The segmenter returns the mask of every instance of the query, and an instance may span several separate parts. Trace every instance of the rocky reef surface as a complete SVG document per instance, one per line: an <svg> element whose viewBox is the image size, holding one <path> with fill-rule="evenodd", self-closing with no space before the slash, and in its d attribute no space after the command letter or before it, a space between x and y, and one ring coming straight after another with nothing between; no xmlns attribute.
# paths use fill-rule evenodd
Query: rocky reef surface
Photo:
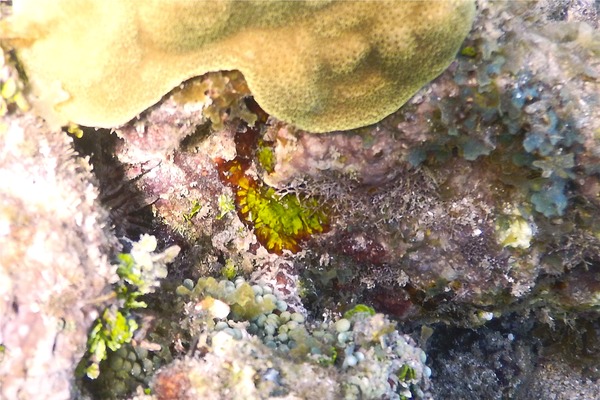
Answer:
<svg viewBox="0 0 600 400"><path fill-rule="evenodd" d="M39 398L41 392L54 398L219 399L237 398L404 399L408 398L521 399L599 399L600 301L600 11L597 2L580 0L510 2L479 0L474 25L452 65L396 112L377 124L349 131L313 134L278 120L259 109L239 71L213 72L185 83L128 124L110 130L70 126L55 132L27 106L27 87L13 53L3 51L0 158L0 275L0 395L9 398Z"/></svg>

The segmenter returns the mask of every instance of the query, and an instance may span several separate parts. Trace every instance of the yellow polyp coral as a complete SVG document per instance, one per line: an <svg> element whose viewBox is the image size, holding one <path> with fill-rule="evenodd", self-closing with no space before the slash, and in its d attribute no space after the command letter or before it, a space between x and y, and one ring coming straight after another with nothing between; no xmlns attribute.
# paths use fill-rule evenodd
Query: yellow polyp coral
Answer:
<svg viewBox="0 0 600 400"><path fill-rule="evenodd" d="M474 0L290 1L236 0L206 1L172 0L14 0L13 15L0 23L0 37L10 42L17 50L37 98L38 109L52 122L64 124L71 122L82 125L108 128L122 125L161 99L165 94L185 80L211 71L238 70L242 72L255 99L264 110L276 118L313 132L350 129L374 123L396 110L425 83L435 77L450 63L471 26L475 11Z"/></svg>

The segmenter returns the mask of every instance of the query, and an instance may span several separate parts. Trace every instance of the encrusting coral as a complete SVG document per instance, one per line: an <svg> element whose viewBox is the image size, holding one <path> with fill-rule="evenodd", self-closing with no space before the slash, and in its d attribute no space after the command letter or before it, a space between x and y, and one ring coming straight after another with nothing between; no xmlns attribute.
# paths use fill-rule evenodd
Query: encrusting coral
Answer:
<svg viewBox="0 0 600 400"><path fill-rule="evenodd" d="M452 60L471 26L475 11L473 0L348 2L344 1L242 1L191 2L186 0L124 1L63 0L51 3L37 0L16 0L12 16L0 24L0 38L8 39L17 50L38 101L38 108L46 118L57 124L72 122L88 126L109 128L124 124L155 103L184 80L213 71L238 69L243 73L254 96L263 109L276 118L313 132L350 129L374 123L398 109L424 84L442 72Z"/></svg>

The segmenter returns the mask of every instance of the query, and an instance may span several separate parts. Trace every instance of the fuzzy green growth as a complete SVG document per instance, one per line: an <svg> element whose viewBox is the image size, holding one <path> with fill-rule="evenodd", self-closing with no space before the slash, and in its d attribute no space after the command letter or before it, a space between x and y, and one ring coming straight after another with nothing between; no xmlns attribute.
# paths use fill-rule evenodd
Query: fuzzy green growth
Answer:
<svg viewBox="0 0 600 400"><path fill-rule="evenodd" d="M221 271L222 274L225 279L232 280L236 277L238 273L238 269L235 263L232 259L227 259L225 265Z"/></svg>
<svg viewBox="0 0 600 400"><path fill-rule="evenodd" d="M465 46L460 52L461 55L466 57L473 58L477 56L477 51L474 47L470 46Z"/></svg>
<svg viewBox="0 0 600 400"><path fill-rule="evenodd" d="M225 194L221 194L218 198L218 202L219 214L216 219L221 219L230 212L235 211L235 204L233 198Z"/></svg>
<svg viewBox="0 0 600 400"><path fill-rule="evenodd" d="M404 364L398 372L398 376L399 380L404 381L408 381L416 379L416 373L414 369L410 367L406 364Z"/></svg>
<svg viewBox="0 0 600 400"><path fill-rule="evenodd" d="M257 153L257 160L260 165L268 174L272 173L275 169L276 161L275 155L273 151L273 144L259 139Z"/></svg>
<svg viewBox="0 0 600 400"><path fill-rule="evenodd" d="M138 270L134 258L129 254L118 254L119 265L117 271L117 273L120 279L116 286L115 290L118 299L122 301L125 309L145 308L147 305L145 302L136 300L146 292L143 288L147 286Z"/></svg>
<svg viewBox="0 0 600 400"><path fill-rule="evenodd" d="M356 314L365 313L369 315L370 316L372 316L376 314L375 309L366 305L362 304L358 304L355 306L346 312L345 312L343 317L346 319L350 319L356 315Z"/></svg>
<svg viewBox="0 0 600 400"><path fill-rule="evenodd" d="M24 88L24 84L17 71L18 65L14 66L10 65L11 61L9 55L4 53L4 49L0 49L0 67L5 67L7 63L12 68L4 68L4 72L2 76L0 76L0 116L4 116L16 109L20 110L24 112L29 110L30 107L23 93Z"/></svg>
<svg viewBox="0 0 600 400"><path fill-rule="evenodd" d="M96 379L100 373L100 363L108 358L108 350L117 352L125 343L130 343L138 326L135 319L134 310L147 307L146 303L139 300L140 296L153 292L160 283L160 279L165 277L167 272L165 264L170 262L175 258L179 251L177 246L170 247L160 254L154 254L157 244L156 240L153 236L143 235L138 242L133 244L130 254L121 253L116 257L119 263L116 271L119 278L118 282L114 285L113 294L117 302L106 308L100 317L95 321L88 337L88 350L77 369L91 379Z"/></svg>
<svg viewBox="0 0 600 400"><path fill-rule="evenodd" d="M85 370L86 376L91 379L96 379L100 373L100 362L107 358L107 349L114 351L118 350L122 345L131 341L134 333L138 329L138 324L126 310L117 310L110 308L105 310L102 316L97 319L89 335L88 346L89 359L90 363Z"/></svg>
<svg viewBox="0 0 600 400"><path fill-rule="evenodd" d="M184 214L183 217L186 222L190 222L200 211L202 207L202 205L198 202L200 201L195 200L192 204L192 208L191 208L189 213L188 214Z"/></svg>

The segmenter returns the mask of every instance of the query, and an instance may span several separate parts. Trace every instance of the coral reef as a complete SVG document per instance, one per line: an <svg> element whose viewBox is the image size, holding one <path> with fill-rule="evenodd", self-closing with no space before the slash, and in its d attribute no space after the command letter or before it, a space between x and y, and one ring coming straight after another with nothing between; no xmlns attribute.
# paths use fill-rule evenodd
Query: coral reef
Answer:
<svg viewBox="0 0 600 400"><path fill-rule="evenodd" d="M27 110L28 84L9 61L2 66L3 125L7 133L2 155L10 154L18 138L33 149L26 156L12 157L3 169L2 195L18 192L16 188L62 181L71 166L78 167L74 185L59 185L51 192L68 203L61 208L24 192L17 203L35 205L9 217L30 215L43 226L10 224L9 243L0 252L14 251L44 232L48 219L70 231L65 243L47 239L49 259L63 261L73 271L88 271L87 259L105 281L90 273L70 287L58 307L89 304L74 347L56 342L65 355L56 366L37 362L31 346L22 351L46 376L61 367L61 386L51 386L56 398L66 398L74 363L84 350L83 331L89 327L88 350L79 364L83 377L71 389L74 396L97 399L236 398L355 398L596 398L600 347L600 169L600 57L597 3L590 0L513 2L478 0L474 25L452 65L392 115L372 125L344 132L317 133L303 130L264 111L251 96L253 80L239 71L211 72L182 84L132 121L112 130L65 126L73 138L51 132ZM4 307L13 316L11 297L24 302L49 288L23 289L30 280L14 274L0 286ZM15 354L14 335L0 340L0 368L12 367ZM36 251L27 251L7 265L7 270L22 273ZM26 380L3 375L2 390L15 388ZM64 271L48 261L42 279ZM182 249L167 267L170 251L172 244ZM24 321L19 327L24 332L37 325ZM46 143L61 143L55 156ZM87 155L97 181L90 178Z"/></svg>
<svg viewBox="0 0 600 400"><path fill-rule="evenodd" d="M137 320L143 320L141 310L147 307L147 303L142 300L144 296L155 292L167 274L166 264L171 263L181 250L176 246L171 246L160 253L156 253L157 241L155 237L143 234L138 242L132 243L129 253L121 253L117 255L118 262L117 273L119 279L113 286L113 296L117 300L108 306L95 321L89 333L87 352L78 365L78 375L85 376L83 381L87 389L96 393L124 394L133 389L156 369L150 359L149 350L160 353L158 348L149 345L144 341L143 330ZM95 381L101 374L103 378Z"/></svg>
<svg viewBox="0 0 600 400"><path fill-rule="evenodd" d="M595 31L579 20L568 23L548 21L535 3L506 4L482 2L475 26L455 64L394 115L371 127L348 132L316 135L264 118L255 106L247 104L247 110L257 113L259 138L242 123L226 117L224 125L214 132L162 125L142 136L133 133L128 125L118 131L125 142L116 155L134 172L147 160L126 157L139 145L157 143L164 134L175 138L190 134L175 151L165 148L154 154L161 163L135 183L148 197L160 199L152 206L157 216L192 245L185 266L193 277L243 274L274 269L269 282L284 285L286 292L301 294L293 303L309 311L311 318L324 314L337 318L355 303L366 303L401 320L408 331L426 322L443 331L436 323L472 327L487 325L504 315L524 314L548 323L557 320L572 321L597 309L595 275L598 263L598 201L593 167L597 159L597 80L591 79L596 68ZM314 236L298 254L267 254L242 216L232 213L239 187L228 188L236 167L249 181L260 182L278 193L320 199L331 218L330 232ZM184 120L186 115L168 99L147 114ZM528 364L522 364L523 372L504 375L514 384L533 371ZM568 27L574 35L556 38L548 23ZM536 53L524 51L514 43L555 49ZM461 370L459 358L447 358L448 369ZM230 166L224 183L214 171ZM555 67L546 74L539 71L544 62ZM528 354L533 343L526 343L521 354ZM181 377L185 370L180 363L175 376Z"/></svg>
<svg viewBox="0 0 600 400"><path fill-rule="evenodd" d="M158 254L154 254L157 244L156 238L143 234L139 241L133 244L130 253L123 253L118 255L119 264L117 270L119 280L114 286L114 291L117 302L104 310L101 315L95 322L89 334L88 345L89 363L85 366L85 374L92 379L96 379L100 373L100 363L106 359L108 350L116 352L125 344L131 342L135 332L139 327L133 315L136 309L148 307L146 303L137 298L152 293L160 286L160 280L167 276L166 264L172 262L179 252L179 248L175 245Z"/></svg>
<svg viewBox="0 0 600 400"><path fill-rule="evenodd" d="M57 122L72 122L88 126L111 128L125 123L155 103L184 80L210 72L237 69L243 73L256 100L269 113L282 120L315 132L354 128L374 123L396 110L425 83L436 76L447 67L470 28L475 9L473 0L403 2L400 6L396 1L358 2L298 1L294 2L234 1L190 2L186 0L141 2L133 0L106 4L87 0L65 0L51 6L45 1L15 0L12 16L0 25L0 38L8 39L16 46L37 97L37 104L47 119ZM68 63L55 60L77 60Z"/></svg>
<svg viewBox="0 0 600 400"><path fill-rule="evenodd" d="M481 11L456 63L396 113L375 126L347 133L317 136L276 125L269 127L264 137L273 142L274 168L262 178L272 186L298 188L332 203L337 215L334 230L324 239L310 263L317 266L304 276L314 282L324 282L317 292L336 284L340 297L328 306L351 299L373 303L401 318L427 316L454 324L477 325L487 322L480 315L496 315L522 308L528 301L564 317L561 307L583 310L592 307L593 284L583 284L584 269L596 270L598 263L598 185L598 100L598 32L584 21L550 22L537 6L527 3L509 5L492 2L479 2ZM580 308L573 308L573 293L580 290ZM559 27L570 34L557 37L553 32ZM564 290L548 290L548 285L558 285Z"/></svg>

